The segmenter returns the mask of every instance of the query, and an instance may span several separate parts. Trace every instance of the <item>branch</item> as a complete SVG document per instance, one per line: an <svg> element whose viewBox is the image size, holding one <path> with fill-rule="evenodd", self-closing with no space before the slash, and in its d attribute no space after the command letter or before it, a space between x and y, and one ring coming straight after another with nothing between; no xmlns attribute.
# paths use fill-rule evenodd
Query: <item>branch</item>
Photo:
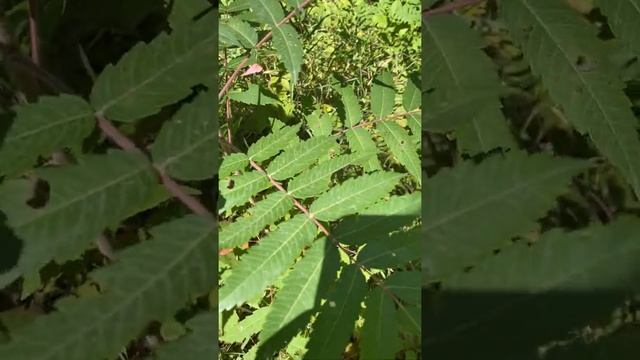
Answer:
<svg viewBox="0 0 640 360"><path fill-rule="evenodd" d="M423 9L422 14L423 20L428 18L439 14L443 14L455 11L468 6L474 5L487 0L457 0L446 4L436 8L430 9Z"/></svg>
<svg viewBox="0 0 640 360"><path fill-rule="evenodd" d="M242 70L246 65L249 60L248 54L237 66L232 74L228 79L220 91L218 95L219 100L223 98L225 94L229 91L231 87L242 71ZM304 9L307 5L314 0L306 0L301 3L285 17L275 25L278 27L286 23L300 10ZM269 31L255 46L252 50L258 49L270 40L273 34L273 31Z"/></svg>

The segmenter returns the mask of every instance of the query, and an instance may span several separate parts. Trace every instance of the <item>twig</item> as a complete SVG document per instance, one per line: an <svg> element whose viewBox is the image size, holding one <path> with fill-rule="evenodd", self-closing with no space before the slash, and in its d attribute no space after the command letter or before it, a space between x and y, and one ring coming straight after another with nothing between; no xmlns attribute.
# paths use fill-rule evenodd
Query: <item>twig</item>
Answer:
<svg viewBox="0 0 640 360"><path fill-rule="evenodd" d="M36 0L28 0L29 26L30 39L31 51L31 57L35 65L41 65L40 48L40 43L38 23L37 21L38 15L37 5Z"/></svg>
<svg viewBox="0 0 640 360"><path fill-rule="evenodd" d="M226 111L225 113L227 125L227 139L229 143L233 144L232 132L231 125L232 120L231 107L231 103L230 98L227 97L225 101ZM227 53L225 49L224 56L224 62L225 68L226 68L228 64Z"/></svg>
<svg viewBox="0 0 640 360"><path fill-rule="evenodd" d="M2 64L6 71L12 83L16 86L15 97L19 102L25 103L33 99L38 92L37 79L36 75L24 69L20 69L18 59L25 56L21 54L19 47L16 43L4 16L4 10L0 14L0 51L2 52L3 60ZM1 8L4 3L0 3Z"/></svg>
<svg viewBox="0 0 640 360"><path fill-rule="evenodd" d="M422 11L422 16L424 20L430 17L435 15L447 13L455 11L465 7L477 4L487 0L457 0L459 1L454 1L433 9L426 9Z"/></svg>
<svg viewBox="0 0 640 360"><path fill-rule="evenodd" d="M97 76L89 61L88 57L81 44L78 44L78 49L81 61L87 73L87 74L93 82L95 82L97 78Z"/></svg>
<svg viewBox="0 0 640 360"><path fill-rule="evenodd" d="M223 98L225 94L229 91L234 82L241 73L243 68L245 67L249 60L249 56L247 54L243 59L237 66L233 73L228 79L220 91L218 95L219 100ZM314 0L305 0L280 21L276 24L276 28L287 22L300 10L304 9L307 5ZM253 49L258 49L270 40L273 34L273 31L269 31L254 47Z"/></svg>

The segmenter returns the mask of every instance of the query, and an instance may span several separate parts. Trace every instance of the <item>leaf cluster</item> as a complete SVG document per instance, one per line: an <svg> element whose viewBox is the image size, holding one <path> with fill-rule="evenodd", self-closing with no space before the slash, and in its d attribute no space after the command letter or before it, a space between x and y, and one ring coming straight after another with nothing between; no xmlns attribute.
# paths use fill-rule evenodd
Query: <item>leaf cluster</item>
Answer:
<svg viewBox="0 0 640 360"><path fill-rule="evenodd" d="M435 358L464 358L468 348L490 358L597 358L603 354L622 354L633 359L639 354L616 339L632 338L633 318L628 316L630 300L637 290L640 267L637 261L639 228L638 211L640 152L637 111L637 80L639 4L636 0L598 1L513 0L488 3L456 13L423 17L425 47L429 48L423 66L423 101L428 109L423 118L425 143L423 169L425 177L423 227L426 236L423 251L423 297L427 304L425 319L432 329L426 333L425 346ZM442 2L432 1L430 5L441 6ZM592 345L600 336L607 339Z"/></svg>
<svg viewBox="0 0 640 360"><path fill-rule="evenodd" d="M220 264L219 291L221 355L225 359L241 352L243 359L270 359L276 357L315 359L340 358L352 354L361 358L409 358L420 355L419 251L421 240L420 224L421 180L419 149L420 117L419 75L406 76L400 92L388 65L375 75L363 96L358 96L352 85L338 81L312 83L330 87L334 106L330 107L312 93L304 93L313 61L308 58L306 31L317 26L314 9L297 10L296 23L279 25L279 21L297 2L282 3L264 0L259 2L229 1L222 19L229 36L222 40L219 59L230 65L222 72L221 79L233 78L234 66L247 56L248 64L260 64L265 71L240 79L229 92L221 97L221 117L226 119L221 142L223 153L219 173ZM260 28L273 31L273 42L270 46L255 48L260 42ZM270 77L286 79L286 96L274 91ZM348 48L335 61L354 53L362 56L364 48ZM256 117L267 118L265 125L257 128L250 123ZM278 32L283 34L284 43L276 42Z"/></svg>

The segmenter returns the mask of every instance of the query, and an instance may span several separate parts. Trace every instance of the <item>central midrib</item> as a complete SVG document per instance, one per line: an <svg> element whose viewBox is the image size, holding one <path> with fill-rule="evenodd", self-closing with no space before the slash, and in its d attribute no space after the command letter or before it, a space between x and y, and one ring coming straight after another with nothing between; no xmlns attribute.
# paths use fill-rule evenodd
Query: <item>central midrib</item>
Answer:
<svg viewBox="0 0 640 360"><path fill-rule="evenodd" d="M8 143L19 140L19 139L33 135L42 132L44 132L51 128L61 125L73 122L80 119L85 118L92 118L93 114L90 110L85 113L80 115L76 115L63 119L65 120L55 122L51 122L44 126L22 133L17 136L13 137L7 137L6 143Z"/></svg>

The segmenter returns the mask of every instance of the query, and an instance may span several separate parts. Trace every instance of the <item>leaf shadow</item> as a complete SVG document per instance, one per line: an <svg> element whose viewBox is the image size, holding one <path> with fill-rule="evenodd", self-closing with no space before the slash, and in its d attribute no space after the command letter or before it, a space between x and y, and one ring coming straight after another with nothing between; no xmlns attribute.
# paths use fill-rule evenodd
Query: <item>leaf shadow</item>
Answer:
<svg viewBox="0 0 640 360"><path fill-rule="evenodd" d="M259 342L256 359L277 359L277 352L285 348L294 336L307 327L312 316L321 310L321 301L332 295L337 278L336 274L340 267L339 253L335 244L331 241L326 241L320 278L315 292L316 296L313 307L300 314L285 325L265 342ZM361 245L371 241L383 241L389 237L388 233L414 221L418 217L413 215L389 216L371 216L357 215L349 218L350 222L346 223L348 231L331 232L337 236L339 241L344 244L355 245ZM344 339L344 347L348 344L348 339ZM416 258L421 257L418 252ZM363 276L362 281L366 281ZM416 287L421 286L416 283Z"/></svg>
<svg viewBox="0 0 640 360"><path fill-rule="evenodd" d="M286 346L289 342L299 331L303 330L313 314L319 309L321 300L326 291L326 284L330 284L335 278L335 272L338 266L337 250L332 242L326 240L324 249L325 255L323 259L321 274L316 291L317 296L314 301L314 307L302 313L285 325L265 342L258 345L258 349L256 359L273 359L275 353Z"/></svg>
<svg viewBox="0 0 640 360"><path fill-rule="evenodd" d="M393 83L389 83L379 80L381 79L375 78L372 81L372 87L375 85L382 87L395 92L395 87L394 89Z"/></svg>
<svg viewBox="0 0 640 360"><path fill-rule="evenodd" d="M6 272L17 265L23 247L23 243L6 224L7 219L5 214L0 211L0 245L1 249L0 254L0 274Z"/></svg>
<svg viewBox="0 0 640 360"><path fill-rule="evenodd" d="M523 290L514 289L513 291L454 290L448 291L432 288L422 288L422 301L423 353L428 353L432 359L480 359L505 360L509 359L528 360L555 358L556 351L563 351L562 341L574 338L580 338L579 330L587 326L604 327L610 323L613 309L621 305L630 294L622 289L610 289L587 291L561 290L535 295ZM636 344L633 352L625 357L616 357L617 360L640 358L640 348ZM590 357L588 350L579 359L614 359L592 353ZM544 347L550 345L551 349L543 358ZM576 357L557 357L568 359Z"/></svg>
<svg viewBox="0 0 640 360"><path fill-rule="evenodd" d="M14 120L12 115L10 113L0 112L0 147L1 149L6 139L8 132L12 125Z"/></svg>

